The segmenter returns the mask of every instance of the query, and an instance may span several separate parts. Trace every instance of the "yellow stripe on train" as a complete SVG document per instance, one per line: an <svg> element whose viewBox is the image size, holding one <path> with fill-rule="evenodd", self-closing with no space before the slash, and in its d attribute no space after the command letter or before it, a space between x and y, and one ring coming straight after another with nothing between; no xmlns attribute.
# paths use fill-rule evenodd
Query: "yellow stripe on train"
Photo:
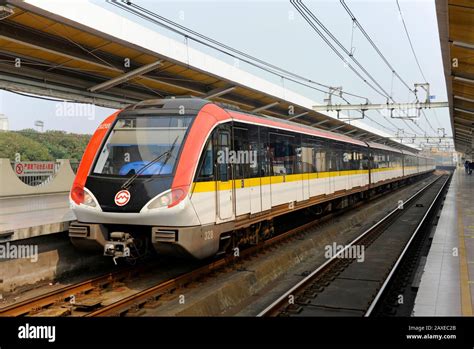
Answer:
<svg viewBox="0 0 474 349"><path fill-rule="evenodd" d="M192 192L206 192L220 190L230 190L233 186L237 189L273 184L300 181L304 179L313 179L353 175L368 174L369 170L348 170L346 171L337 171L319 172L299 174L270 176L241 179L236 179L232 181L223 181L194 182ZM378 172L396 170L401 170L403 167L394 167L390 168L380 168L370 170L373 172Z"/></svg>

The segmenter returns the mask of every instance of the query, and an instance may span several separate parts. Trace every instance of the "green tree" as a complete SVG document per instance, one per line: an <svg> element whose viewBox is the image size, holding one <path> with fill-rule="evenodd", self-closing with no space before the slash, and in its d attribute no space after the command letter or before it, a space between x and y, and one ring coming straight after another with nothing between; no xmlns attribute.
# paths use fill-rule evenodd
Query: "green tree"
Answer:
<svg viewBox="0 0 474 349"><path fill-rule="evenodd" d="M47 149L40 143L24 135L14 132L2 132L0 135L0 157L3 158L15 159L15 154L20 153L22 161L42 161L53 160Z"/></svg>
<svg viewBox="0 0 474 349"><path fill-rule="evenodd" d="M26 130L5 132L0 133L0 157L4 157L14 159L16 153L20 153L23 160L38 161L42 161L60 159L69 159L79 161L82 157L84 151L90 139L90 135L67 133L63 131L48 131L40 133L32 129L24 129Z"/></svg>

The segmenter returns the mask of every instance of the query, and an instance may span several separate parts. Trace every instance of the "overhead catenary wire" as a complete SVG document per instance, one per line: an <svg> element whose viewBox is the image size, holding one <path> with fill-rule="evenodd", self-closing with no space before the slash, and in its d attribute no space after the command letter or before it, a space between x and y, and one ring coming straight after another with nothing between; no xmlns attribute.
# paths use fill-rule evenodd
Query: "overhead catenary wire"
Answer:
<svg viewBox="0 0 474 349"><path fill-rule="evenodd" d="M307 81L310 83L314 83L313 81L301 77L285 70L283 70L273 65L270 65L266 62L249 55L219 42L190 29L185 27L166 18L144 8L130 2L122 3L115 1L109 1L110 3L119 7L142 18L146 19L175 32L179 34L184 35L188 38L190 34L222 47L232 52L236 53L260 63L269 66L274 69L278 69L281 72ZM367 99L364 97L342 91L344 94ZM165 24L149 18L148 15L156 18L168 24ZM329 88L329 86L322 84L318 85ZM174 27L180 28L183 31L176 30ZM200 40L194 40L200 43L205 44ZM310 87L306 84L303 83L303 86ZM143 11L146 15L137 11ZM129 7L133 7L136 11L135 11ZM289 80L291 81L297 82L291 79ZM181 31L187 32L185 34ZM258 67L262 68L259 64ZM365 79L361 76L364 81Z"/></svg>
<svg viewBox="0 0 474 349"><path fill-rule="evenodd" d="M272 64L213 39L157 14L154 12L135 4L130 1L126 1L108 0L107 2L119 8L185 37L204 46L214 49L233 58L235 58L248 64L293 82L320 92L325 94L328 92L310 85L322 87L329 89L330 86L304 77ZM342 91L343 94L354 97L366 100L366 97L350 92Z"/></svg>
<svg viewBox="0 0 474 349"><path fill-rule="evenodd" d="M423 77L424 82L428 82L424 74L413 46L404 18L400 5L398 0L396 0L396 2L400 16L409 44L417 65L422 77Z"/></svg>
<svg viewBox="0 0 474 349"><path fill-rule="evenodd" d="M427 82L427 80L421 67L421 65L417 56L405 21L399 2L399 0L396 0L396 2L400 17L401 20L403 25L404 31L408 40L409 45L419 71L425 83ZM424 111L422 111L422 113L428 125L433 131L433 132L437 133L437 132L433 127L429 120ZM438 124L440 124L436 114L435 112L435 117L437 121Z"/></svg>
<svg viewBox="0 0 474 349"><path fill-rule="evenodd" d="M345 0L340 0L341 4L352 20L371 45L391 71L392 73L392 85L393 83L393 76L396 76L409 91L416 96L416 91L410 87L390 63L377 46L370 36L365 30L361 24L357 19L349 7L345 2ZM433 127L423 110L422 113L429 127L436 133L436 131ZM419 128L423 132L424 131L419 125L415 123ZM392 98L392 93L390 95Z"/></svg>
<svg viewBox="0 0 474 349"><path fill-rule="evenodd" d="M190 34L211 42L228 50L265 65L278 70L279 71L272 72L283 77L280 73L288 74L299 79L330 89L330 86L315 82L277 67L243 52L226 45L183 26L155 13L130 2L122 3L115 1L107 1L110 3L128 12L136 15L181 35L182 35L206 46L217 49L218 51L229 55L235 58L240 58L205 43L189 36ZM354 68L340 55L340 58L367 84L379 94L386 98L387 94L380 93ZM340 91L345 95L362 98L368 101L368 98L348 92ZM395 132L393 130L378 122L370 118L368 119L391 132ZM313 88L305 83L286 77L287 80L295 82L306 87ZM246 60L242 60L245 62L269 72L269 70L264 67L255 64ZM154 17L166 23L165 24L150 18L148 16ZM389 123L396 128L398 128L389 119L384 116ZM177 27L186 32L186 34L172 27L173 26ZM137 11L144 11L147 16ZM326 93L326 91L322 91L316 88L316 90ZM134 7L136 11L135 11L128 6Z"/></svg>
<svg viewBox="0 0 474 349"><path fill-rule="evenodd" d="M306 21L318 34L326 43L336 54L340 58L347 64L346 60L343 56L317 27L306 14L308 12L312 19L315 20L317 24L326 30L324 30L332 40L339 44L338 45L351 59L356 60L351 54L340 42L323 24L302 2L301 0L290 0L291 4L293 5ZM420 134L403 118L402 121L416 136ZM350 65L348 65L356 74L360 78L365 82L368 83L366 79L354 68ZM378 93L391 100L394 102L396 101L383 89L384 93L377 91ZM385 115L384 117L387 121L398 129L398 127L391 122ZM371 76L364 68L365 72ZM378 87L381 85L377 83ZM362 66L360 63L358 65Z"/></svg>
<svg viewBox="0 0 474 349"><path fill-rule="evenodd" d="M326 43L343 61L350 69L370 87L376 92L380 95L385 98L389 98L389 94L385 90L372 76L353 56L342 44L307 7L303 4L301 0L290 0L291 4L295 7L300 14L308 23L315 31ZM351 65L347 61L344 57L334 46L326 37L321 31L311 20L313 19L326 34L342 49L344 53L350 57L350 58L378 88L376 88L371 84ZM308 16L312 18L310 19L308 18Z"/></svg>
<svg viewBox="0 0 474 349"><path fill-rule="evenodd" d="M288 80L323 93L329 93L312 85L323 87L329 89L330 86L316 82L298 75L242 52L222 43L183 26L153 12L135 4L129 1L123 1L121 2L109 0L108 2L120 8L141 18L179 34L193 41L218 51L234 58L236 58L253 66ZM385 90L379 91L353 67L351 66L356 74L360 75L360 78L379 94L385 98L391 98ZM368 100L366 97L343 91L342 94ZM397 127L384 115L384 117L392 126ZM343 61L349 66L348 62L342 57ZM378 125L383 125L377 122Z"/></svg>
<svg viewBox="0 0 474 349"><path fill-rule="evenodd" d="M344 0L340 0L341 5L342 5L355 24L366 38L371 45L391 71L403 84L409 90L415 95L415 91L412 89L410 87L395 69L389 62L386 58L382 53L370 36L365 30L347 5Z"/></svg>
<svg viewBox="0 0 474 349"><path fill-rule="evenodd" d="M359 29L364 36L384 62L388 66L392 73L392 85L393 83L393 76L396 76L409 91L416 96L416 91L410 87L395 69L390 63L377 46L370 36L365 30L361 24L357 19L349 7L345 2L345 0L340 0L341 4L352 20ZM433 127L426 115L424 111L421 111L429 127L436 133L436 131ZM418 63L420 71L424 77L423 73ZM422 131L421 127L415 123ZM414 54L413 46L412 51ZM409 37L410 45L411 41ZM409 38L408 31L407 33ZM416 59L418 64L417 57ZM389 95L392 96L392 94Z"/></svg>
<svg viewBox="0 0 474 349"><path fill-rule="evenodd" d="M390 63L377 46L370 36L362 26L362 25L357 19L354 14L344 0L340 0L341 5L345 10L349 16L365 37L370 44L387 66L391 70L392 74L392 85L393 83L393 76L396 76L409 91L416 96L416 91L410 87L395 69ZM436 130L434 129L424 111L422 109L422 114L431 130L436 133ZM414 124L423 132L426 132L416 123ZM392 93L390 93L390 97L392 97ZM421 72L421 67L419 67L419 68ZM411 40L409 39L409 40L411 44Z"/></svg>

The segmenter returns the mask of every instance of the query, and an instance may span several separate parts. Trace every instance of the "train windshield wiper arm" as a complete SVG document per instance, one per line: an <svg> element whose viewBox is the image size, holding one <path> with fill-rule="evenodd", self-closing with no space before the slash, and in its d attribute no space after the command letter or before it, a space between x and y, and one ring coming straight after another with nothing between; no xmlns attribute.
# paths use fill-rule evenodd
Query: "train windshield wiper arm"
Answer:
<svg viewBox="0 0 474 349"><path fill-rule="evenodd" d="M159 171L158 170L158 175L160 175L163 168L167 163L171 157L175 146L177 141L179 137L180 136L177 136L174 141L169 150L163 154L166 154L166 158L165 159L161 165Z"/></svg>
<svg viewBox="0 0 474 349"><path fill-rule="evenodd" d="M159 155L148 163L142 167L124 183L121 187L123 189L128 189L131 185L145 170L165 156L166 156L166 162L161 165L159 173L160 175L161 171L161 170L164 165L169 159L177 141L179 137L180 136L177 136L168 150Z"/></svg>

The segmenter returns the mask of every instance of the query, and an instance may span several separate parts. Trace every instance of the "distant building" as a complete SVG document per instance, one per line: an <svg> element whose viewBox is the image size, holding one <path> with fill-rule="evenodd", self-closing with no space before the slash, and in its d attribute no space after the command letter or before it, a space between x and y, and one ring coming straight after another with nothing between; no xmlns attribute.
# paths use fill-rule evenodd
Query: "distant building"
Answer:
<svg viewBox="0 0 474 349"><path fill-rule="evenodd" d="M9 121L7 116L3 114L0 114L0 131L9 131Z"/></svg>

